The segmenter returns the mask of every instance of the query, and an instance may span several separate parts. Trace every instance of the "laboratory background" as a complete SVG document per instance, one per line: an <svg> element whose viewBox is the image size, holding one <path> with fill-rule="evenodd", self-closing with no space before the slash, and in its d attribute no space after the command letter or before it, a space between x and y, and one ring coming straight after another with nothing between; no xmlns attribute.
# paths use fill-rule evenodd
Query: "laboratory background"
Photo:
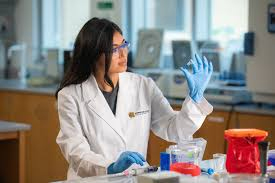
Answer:
<svg viewBox="0 0 275 183"><path fill-rule="evenodd" d="M229 139L225 132L230 129L256 129L264 132L265 140L269 142L269 150L275 149L275 0L0 0L0 182L7 183L42 183L66 180L68 165L56 143L56 139L59 129L59 122L57 108L57 102L54 94L63 76L70 64L74 41L80 29L84 23L93 17L103 17L113 21L121 27L125 38L130 44L128 56L128 71L140 74L152 78L167 99L174 110L180 110L184 99L188 94L188 88L183 74L179 69L193 58L195 53L208 58L213 64L214 71L204 96L213 106L213 112L207 117L202 126L194 135L193 139L204 139L205 146L201 161L212 159L214 154L227 154ZM160 166L160 153L165 151L174 144L161 139L151 132L149 140L146 160L151 165Z"/></svg>

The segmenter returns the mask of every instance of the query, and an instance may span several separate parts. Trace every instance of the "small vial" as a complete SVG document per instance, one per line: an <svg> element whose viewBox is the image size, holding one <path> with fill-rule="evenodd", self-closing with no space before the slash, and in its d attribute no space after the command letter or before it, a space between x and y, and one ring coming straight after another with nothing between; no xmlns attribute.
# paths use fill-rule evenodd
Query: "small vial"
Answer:
<svg viewBox="0 0 275 183"><path fill-rule="evenodd" d="M141 168L133 169L129 171L129 174L133 176L135 176L145 173L155 172L159 169L158 168L157 166L148 166L150 167Z"/></svg>
<svg viewBox="0 0 275 183"><path fill-rule="evenodd" d="M188 63L185 65L189 66L193 64L193 60L191 58Z"/></svg>
<svg viewBox="0 0 275 183"><path fill-rule="evenodd" d="M220 172L225 171L226 155L227 154L217 153L215 154L213 154L214 168L215 172Z"/></svg>

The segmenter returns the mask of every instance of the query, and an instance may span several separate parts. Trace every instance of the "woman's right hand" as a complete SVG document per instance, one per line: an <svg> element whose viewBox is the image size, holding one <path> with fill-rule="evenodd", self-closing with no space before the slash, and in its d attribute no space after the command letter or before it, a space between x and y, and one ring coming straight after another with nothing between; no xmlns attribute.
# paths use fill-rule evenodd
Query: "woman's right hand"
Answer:
<svg viewBox="0 0 275 183"><path fill-rule="evenodd" d="M108 167L107 172L109 174L113 174L122 172L128 168L134 163L138 164L142 166L143 166L143 162L145 162L145 160L143 156L139 153L138 152L134 152L126 151L121 154L117 161L113 163Z"/></svg>

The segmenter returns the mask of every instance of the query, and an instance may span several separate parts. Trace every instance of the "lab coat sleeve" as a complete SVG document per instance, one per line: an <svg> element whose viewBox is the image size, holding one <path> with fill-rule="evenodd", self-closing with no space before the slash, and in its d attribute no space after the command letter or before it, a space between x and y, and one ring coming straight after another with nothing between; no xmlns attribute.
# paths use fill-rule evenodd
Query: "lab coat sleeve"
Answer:
<svg viewBox="0 0 275 183"><path fill-rule="evenodd" d="M153 80L149 79L150 84L152 89L151 98L151 108L152 112L151 115L151 130L158 136L168 141L175 142L189 138L192 135L200 128L207 115L211 113L213 109L212 104L211 106L204 97L201 102L197 103L188 96L183 102L182 107L180 111L174 111L167 100L159 89L155 84Z"/></svg>
<svg viewBox="0 0 275 183"><path fill-rule="evenodd" d="M79 110L78 104L76 101L71 95L65 94L60 91L58 97L58 109L60 125L60 131L57 137L56 141L60 148L65 158L73 169L77 176L84 177L92 176L97 175L102 175L107 173L107 168L113 161L108 160L101 155L91 151L90 146L82 130L81 123L80 125Z"/></svg>

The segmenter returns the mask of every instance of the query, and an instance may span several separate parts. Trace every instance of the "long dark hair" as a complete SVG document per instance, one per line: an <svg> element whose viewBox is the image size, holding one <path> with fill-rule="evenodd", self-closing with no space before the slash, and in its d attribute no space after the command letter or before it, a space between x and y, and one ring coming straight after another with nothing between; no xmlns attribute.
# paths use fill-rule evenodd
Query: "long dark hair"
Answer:
<svg viewBox="0 0 275 183"><path fill-rule="evenodd" d="M100 57L103 53L105 56L105 68L104 81L108 84L113 88L114 88L113 82L107 74L111 63L112 55L113 36L115 32L119 32L122 36L122 32L118 25L106 19L93 18L86 22L83 26L77 36L75 41L72 59L70 66L64 76L55 94L56 98L58 97L58 92L65 87L74 84L79 84L83 82L88 79L91 74L95 74L96 70L96 65Z"/></svg>

